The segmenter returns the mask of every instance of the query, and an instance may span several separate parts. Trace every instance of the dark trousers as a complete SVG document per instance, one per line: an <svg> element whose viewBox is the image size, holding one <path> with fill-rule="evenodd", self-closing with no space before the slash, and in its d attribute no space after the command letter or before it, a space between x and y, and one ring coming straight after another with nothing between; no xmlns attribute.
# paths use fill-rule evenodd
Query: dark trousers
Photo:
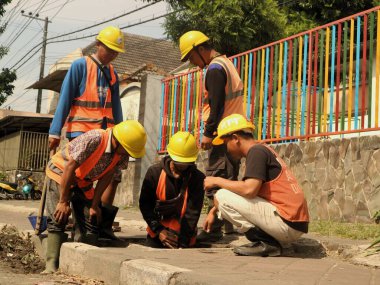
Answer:
<svg viewBox="0 0 380 285"><path fill-rule="evenodd" d="M227 152L226 146L224 144L222 145L213 146L208 152L208 164L206 168L206 176L221 177L230 180L237 180L239 173L240 161L232 158ZM216 188L206 193L207 197L211 198L216 192L219 188Z"/></svg>
<svg viewBox="0 0 380 285"><path fill-rule="evenodd" d="M231 157L227 152L225 144L213 146L208 152L208 165L206 168L206 176L221 177L230 180L237 180L239 173L240 164L240 160L236 160ZM209 203L208 212L213 208L214 204L214 195L220 188L216 188L206 192L206 195L209 199ZM222 220L216 219L212 227L211 232L220 231L224 223ZM232 225L229 226L232 228Z"/></svg>
<svg viewBox="0 0 380 285"><path fill-rule="evenodd" d="M92 202L91 200L86 199L84 194L82 190L75 187L71 189L71 198L72 204L71 206L75 220L76 227L82 235L87 234L98 234L98 227L96 221L91 221L90 219L89 212ZM64 232L67 222L58 224L54 217L54 213L60 197L59 190L59 184L53 180L47 178L47 185L46 202L47 220L47 224L48 232Z"/></svg>

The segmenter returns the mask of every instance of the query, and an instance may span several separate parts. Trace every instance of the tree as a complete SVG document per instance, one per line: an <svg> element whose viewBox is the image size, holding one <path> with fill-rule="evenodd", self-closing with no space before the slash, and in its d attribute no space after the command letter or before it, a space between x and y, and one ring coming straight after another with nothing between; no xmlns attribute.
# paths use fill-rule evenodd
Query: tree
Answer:
<svg viewBox="0 0 380 285"><path fill-rule="evenodd" d="M379 4L380 0L305 0L301 1L295 0L166 0L173 10L177 12L166 17L164 25L167 36L177 44L181 35L190 30L200 30L211 38L217 50L230 56L280 39L353 14L370 8ZM157 2L161 0L144 0L148 2Z"/></svg>
<svg viewBox="0 0 380 285"><path fill-rule="evenodd" d="M346 17L371 8L380 4L380 0L357 0L353 1L341 0L314 0L292 1L291 0L283 7L288 16L288 21L285 33L287 36L306 30Z"/></svg>
<svg viewBox="0 0 380 285"><path fill-rule="evenodd" d="M1 72L0 73L0 106L5 102L8 96L12 95L14 87L13 82L17 79L16 72L12 71L7 68L3 68ZM1 19L5 12L5 11L4 7L12 1L13 0L2 0L0 3L0 19ZM1 45L0 48L0 59L7 54L8 50L7 48ZM5 23L0 25L0 35L3 33L6 28L7 23Z"/></svg>
<svg viewBox="0 0 380 285"><path fill-rule="evenodd" d="M169 1L172 9L179 12L169 15L166 19L164 25L166 33L171 40L178 42L180 36L185 32L191 30L200 30L212 38L214 46L217 50L230 56L238 53L283 37L286 22L286 18L285 14L281 12L275 0L216 0L212 1L202 0L186 0L182 1Z"/></svg>

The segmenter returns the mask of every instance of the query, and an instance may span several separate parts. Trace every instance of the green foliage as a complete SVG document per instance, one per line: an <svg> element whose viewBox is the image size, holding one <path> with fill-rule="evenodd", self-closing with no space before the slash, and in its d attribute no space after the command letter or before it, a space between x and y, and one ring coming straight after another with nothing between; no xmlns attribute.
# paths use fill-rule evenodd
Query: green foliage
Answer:
<svg viewBox="0 0 380 285"><path fill-rule="evenodd" d="M374 219L375 223L379 224L380 222L380 210L376 211L372 218Z"/></svg>
<svg viewBox="0 0 380 285"><path fill-rule="evenodd" d="M217 50L228 55L232 55L275 40L282 38L286 22L286 18L284 14L280 12L279 8L275 0L216 0L212 1L198 0L184 0L172 5L173 10L178 10L180 11L167 17L164 26L168 37L177 43L181 35L190 30L199 30L203 32L211 38Z"/></svg>
<svg viewBox="0 0 380 285"><path fill-rule="evenodd" d="M212 39L217 50L228 55L233 55L280 39L312 28L365 10L380 4L380 0L306 0L302 1L288 0L166 0L173 10L178 12L167 17L164 25L167 36L177 44L181 35L190 30L200 30ZM158 2L161 0L144 0L148 2Z"/></svg>
<svg viewBox="0 0 380 285"><path fill-rule="evenodd" d="M15 86L11 84L16 80L17 76L15 71L11 71L7 68L3 68L1 72L0 73L0 105L2 105L6 100L8 96L12 95L14 87ZM2 0L0 3L0 21L3 15L4 15L5 11L4 7L12 1L13 0ZM6 47L0 45L0 59L5 55L7 54L8 50ZM4 24L0 26L0 34L2 34L6 28L6 24Z"/></svg>
<svg viewBox="0 0 380 285"><path fill-rule="evenodd" d="M0 74L0 105L2 105L6 100L8 96L12 95L14 87L15 86L11 83L15 81L17 77L15 71L11 71L7 68L3 68L1 73Z"/></svg>
<svg viewBox="0 0 380 285"><path fill-rule="evenodd" d="M380 227L375 224L352 223L348 223L329 221L313 221L310 223L309 230L311 232L316 232L322 235L327 236L339 236L344 238L357 239L361 240L364 239L374 239L380 237Z"/></svg>
<svg viewBox="0 0 380 285"><path fill-rule="evenodd" d="M7 174L4 172L0 172L0 181L6 181L7 179Z"/></svg>

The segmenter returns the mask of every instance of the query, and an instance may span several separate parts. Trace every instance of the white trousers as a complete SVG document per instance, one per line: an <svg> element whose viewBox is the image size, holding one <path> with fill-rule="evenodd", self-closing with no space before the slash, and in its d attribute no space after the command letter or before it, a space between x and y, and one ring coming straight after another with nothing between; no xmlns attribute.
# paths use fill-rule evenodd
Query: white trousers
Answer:
<svg viewBox="0 0 380 285"><path fill-rule="evenodd" d="M234 193L225 189L219 189L215 195L215 197L220 205L218 206L220 219L220 216L229 221L236 226L239 231L243 233L255 226L259 227L262 230L273 237L282 244L285 244L297 240L303 233L288 226L281 218L277 212L275 207L265 199L258 197L252 199L248 199Z"/></svg>

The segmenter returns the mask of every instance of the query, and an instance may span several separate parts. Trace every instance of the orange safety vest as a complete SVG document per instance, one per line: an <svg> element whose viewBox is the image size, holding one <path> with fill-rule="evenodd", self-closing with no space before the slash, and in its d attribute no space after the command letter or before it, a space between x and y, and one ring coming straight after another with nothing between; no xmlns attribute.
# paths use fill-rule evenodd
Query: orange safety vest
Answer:
<svg viewBox="0 0 380 285"><path fill-rule="evenodd" d="M86 132L93 129L100 129L104 118L107 122L107 128L114 126L114 120L112 111L111 94L111 86L115 84L116 82L116 77L114 73L114 68L110 63L109 67L111 76L111 84L108 88L104 106L101 105L98 94L97 77L98 71L98 67L94 61L88 57L86 57L87 78L84 92L78 97L74 99L70 111L66 124L67 128L67 132Z"/></svg>
<svg viewBox="0 0 380 285"><path fill-rule="evenodd" d="M166 171L162 170L159 178L158 185L156 189L156 196L159 200L164 201L166 200L166 176L167 178ZM180 233L181 226L180 221L177 221L179 220L172 218L174 219L170 219L162 220L159 222L166 228L168 228L176 232L176 233ZM181 212L180 218L181 220L186 211L187 205L188 192L188 188L186 188L184 196L184 200ZM147 230L147 231L150 236L150 237L155 238L157 235L151 230L149 226L148 225ZM196 241L196 233L190 240L190 246L194 245Z"/></svg>
<svg viewBox="0 0 380 285"><path fill-rule="evenodd" d="M221 65L224 69L226 73L227 77L227 82L225 86L225 91L226 95L225 100L224 111L222 117L223 118L236 113L245 116L243 108L243 98L242 94L243 86L242 82L236 69L232 62L225 56L218 56L210 62L209 66L214 63ZM208 98L208 92L205 85L204 88L204 92L203 111L202 118L205 123L208 119L210 114L210 108Z"/></svg>
<svg viewBox="0 0 380 285"><path fill-rule="evenodd" d="M289 170L283 160L279 157L275 151L268 146L264 144L275 156L281 167L281 173L273 180L263 183L259 191L258 195L268 201L275 206L280 216L290 222L309 222L309 214L307 204L302 190L293 174Z"/></svg>
<svg viewBox="0 0 380 285"><path fill-rule="evenodd" d="M102 173L95 177L91 178L86 178L89 172L93 169L100 159L106 150L110 134L111 136L111 129L103 130L100 129L96 131L100 131L102 135L101 142L98 148L76 169L75 173L76 177L75 177L77 186L83 191L87 199L92 200L94 195L93 182L98 180L111 170L113 169L115 165L119 162L120 158L119 154L115 153L111 163L108 166ZM59 184L61 184L61 179L63 172L63 170L69 158L69 144L65 144L67 145L60 151L55 154L50 160L46 169L46 175L51 179L55 181Z"/></svg>

